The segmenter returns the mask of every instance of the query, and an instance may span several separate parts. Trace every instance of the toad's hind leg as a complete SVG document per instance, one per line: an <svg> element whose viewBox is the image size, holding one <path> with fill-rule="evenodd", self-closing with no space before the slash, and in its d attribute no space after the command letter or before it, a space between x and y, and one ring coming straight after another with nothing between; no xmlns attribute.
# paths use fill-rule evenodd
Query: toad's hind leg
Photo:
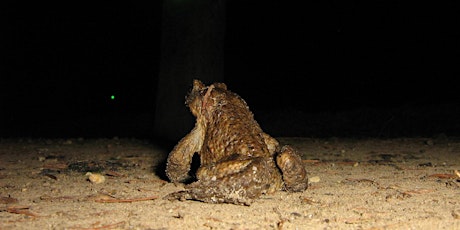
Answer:
<svg viewBox="0 0 460 230"><path fill-rule="evenodd" d="M211 203L231 203L236 204L249 205L262 194L270 193L278 190L281 186L281 176L272 159L268 158L254 158L243 160L235 160L219 163L212 166L206 166L200 169L198 173L199 180L186 186L186 190L175 194L171 194L173 199L191 199Z"/></svg>
<svg viewBox="0 0 460 230"><path fill-rule="evenodd" d="M286 191L295 192L300 192L305 190L308 186L308 180L307 173L304 166L300 156L291 146L284 146L279 154L276 159L278 167L281 169Z"/></svg>

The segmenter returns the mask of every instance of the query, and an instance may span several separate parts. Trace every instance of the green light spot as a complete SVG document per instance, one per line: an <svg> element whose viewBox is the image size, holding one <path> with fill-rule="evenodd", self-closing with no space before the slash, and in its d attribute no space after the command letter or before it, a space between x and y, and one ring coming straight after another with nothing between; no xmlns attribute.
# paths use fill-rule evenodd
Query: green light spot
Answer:
<svg viewBox="0 0 460 230"><path fill-rule="evenodd" d="M110 98L111 100L115 100L115 95L111 95Z"/></svg>

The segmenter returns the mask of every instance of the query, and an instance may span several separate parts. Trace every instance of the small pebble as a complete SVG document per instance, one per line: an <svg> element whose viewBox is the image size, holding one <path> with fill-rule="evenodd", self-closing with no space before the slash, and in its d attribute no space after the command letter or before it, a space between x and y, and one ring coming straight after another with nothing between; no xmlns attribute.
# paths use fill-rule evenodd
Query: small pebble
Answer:
<svg viewBox="0 0 460 230"><path fill-rule="evenodd" d="M105 177L102 175L98 173L94 173L88 172L87 171L86 176L88 176L89 181L95 184L99 184L104 182L105 181Z"/></svg>
<svg viewBox="0 0 460 230"><path fill-rule="evenodd" d="M73 144L72 140L69 139L65 141L64 142L63 144L65 145L69 145Z"/></svg>
<svg viewBox="0 0 460 230"><path fill-rule="evenodd" d="M319 176L316 176L309 178L309 182L312 183L316 183L320 182L320 177Z"/></svg>
<svg viewBox="0 0 460 230"><path fill-rule="evenodd" d="M434 141L430 139L428 140L427 141L426 139L425 144L429 146L433 146L434 145Z"/></svg>

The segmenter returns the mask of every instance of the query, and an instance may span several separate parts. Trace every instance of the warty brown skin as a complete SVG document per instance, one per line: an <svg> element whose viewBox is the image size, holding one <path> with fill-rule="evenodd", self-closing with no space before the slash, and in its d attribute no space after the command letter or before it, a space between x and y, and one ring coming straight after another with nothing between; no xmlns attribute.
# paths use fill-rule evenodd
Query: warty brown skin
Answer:
<svg viewBox="0 0 460 230"><path fill-rule="evenodd" d="M197 120L195 126L191 132L178 142L169 155L167 161L166 173L171 182L183 182L189 179L189 173L193 155L198 152L200 159L200 167L196 173L197 181L186 185L186 190L170 194L166 198L183 200L190 199L213 203L228 203L249 205L261 195L271 193L283 189L294 192L303 191L307 188L308 180L306 172L299 155L291 146L285 146L280 150L278 141L262 131L259 125L255 120L252 113L244 100L236 94L228 90L224 83L215 83L207 87L200 80L194 80L193 88L187 97L186 103Z"/></svg>

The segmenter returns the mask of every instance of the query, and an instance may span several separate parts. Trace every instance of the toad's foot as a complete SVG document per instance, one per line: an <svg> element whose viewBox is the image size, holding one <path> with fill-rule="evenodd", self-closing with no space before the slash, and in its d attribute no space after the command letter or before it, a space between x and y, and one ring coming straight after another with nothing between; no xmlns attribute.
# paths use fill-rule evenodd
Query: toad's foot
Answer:
<svg viewBox="0 0 460 230"><path fill-rule="evenodd" d="M281 152L276 159L278 167L281 169L284 183L285 183L285 190L292 192L301 192L308 188L308 180L307 173L304 166L301 158L294 149L290 146L284 146L281 150Z"/></svg>
<svg viewBox="0 0 460 230"><path fill-rule="evenodd" d="M165 200L173 201L176 200L184 201L186 200L190 200L194 199L190 195L188 191L178 191L169 194L162 198Z"/></svg>
<svg viewBox="0 0 460 230"><path fill-rule="evenodd" d="M164 199L171 201L177 200L181 201L190 200L195 200L202 201L208 203L229 203L249 206L253 203L254 199L252 199L236 191L232 195L228 194L224 194L211 187L200 189L189 189L168 194L168 195L163 198Z"/></svg>

